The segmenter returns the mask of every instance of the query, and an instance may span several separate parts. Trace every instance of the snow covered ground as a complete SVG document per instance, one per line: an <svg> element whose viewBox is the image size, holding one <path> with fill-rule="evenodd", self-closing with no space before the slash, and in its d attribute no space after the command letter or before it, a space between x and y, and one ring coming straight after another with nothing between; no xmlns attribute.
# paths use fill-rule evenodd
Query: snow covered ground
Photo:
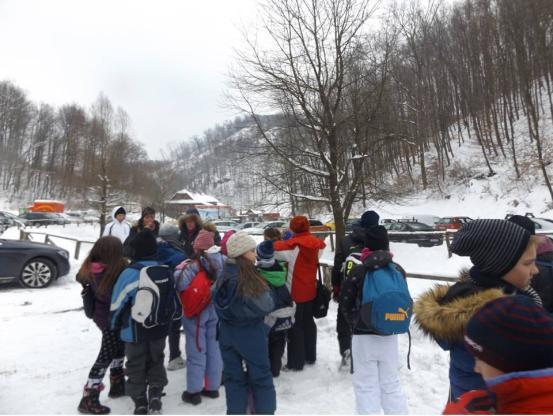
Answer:
<svg viewBox="0 0 553 416"><path fill-rule="evenodd" d="M75 412L86 377L99 349L100 332L81 310L80 285L76 283L74 277L79 265L78 261L72 260L71 272L43 290L21 289L16 284L0 286L0 357L0 413L28 414L47 413L71 414ZM277 412L281 414L348 414L354 412L354 398L349 372L339 370L339 351L335 333L336 317L336 304L332 302L328 317L318 320L318 362L313 366L308 366L302 373L283 373L275 382L277 393ZM411 356L411 372L407 368L407 357L408 340L406 335L400 336L401 378L407 394L410 411L416 414L436 414L442 411L448 392L448 355L414 328ZM421 248L407 244L391 244L395 259L409 271L453 275L467 262L455 256L448 260L446 247ZM164 400L164 414L198 413L207 414L224 414L226 410L224 396L216 400L206 399L199 408L182 403L180 395L186 387L185 369L169 373L169 383ZM96 238L99 230L92 226L48 228L48 232L88 239ZM112 408L113 413L131 414L133 407L130 398L110 399L102 393L103 402ZM436 282L410 279L409 285L414 297ZM9 229L2 238L18 238L17 230ZM56 240L65 248L73 252L71 243ZM323 257L329 261L333 254L327 249ZM82 260L90 246L83 246Z"/></svg>

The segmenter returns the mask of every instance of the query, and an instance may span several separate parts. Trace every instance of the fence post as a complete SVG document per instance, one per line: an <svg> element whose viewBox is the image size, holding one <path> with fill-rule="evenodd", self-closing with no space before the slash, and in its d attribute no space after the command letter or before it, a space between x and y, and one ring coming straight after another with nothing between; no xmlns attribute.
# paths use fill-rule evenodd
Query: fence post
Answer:
<svg viewBox="0 0 553 416"><path fill-rule="evenodd" d="M77 241L76 244L74 257L76 261L77 259L78 261L80 252L81 245L81 241Z"/></svg>
<svg viewBox="0 0 553 416"><path fill-rule="evenodd" d="M448 254L448 258L451 258L452 256L450 244L450 232L449 234L446 230L445 234L445 238Z"/></svg>
<svg viewBox="0 0 553 416"><path fill-rule="evenodd" d="M331 249L334 253L335 251L335 243L334 239L336 234L331 232L330 235L330 239Z"/></svg>

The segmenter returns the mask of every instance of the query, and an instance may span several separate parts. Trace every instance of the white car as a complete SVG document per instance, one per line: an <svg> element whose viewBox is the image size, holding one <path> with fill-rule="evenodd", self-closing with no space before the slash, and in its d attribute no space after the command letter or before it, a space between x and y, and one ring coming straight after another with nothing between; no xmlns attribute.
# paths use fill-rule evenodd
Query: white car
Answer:
<svg viewBox="0 0 553 416"><path fill-rule="evenodd" d="M248 229L251 228L259 226L260 222L247 222L245 223L241 223L234 228L237 231L243 231Z"/></svg>
<svg viewBox="0 0 553 416"><path fill-rule="evenodd" d="M530 219L534 222L536 231L545 231L552 232L553 234L553 220L551 220L543 218L534 218L530 217Z"/></svg>
<svg viewBox="0 0 553 416"><path fill-rule="evenodd" d="M212 221L211 223L215 225L217 229L220 233L224 233L229 230L234 229L239 225L239 223L232 221L219 220L217 221Z"/></svg>

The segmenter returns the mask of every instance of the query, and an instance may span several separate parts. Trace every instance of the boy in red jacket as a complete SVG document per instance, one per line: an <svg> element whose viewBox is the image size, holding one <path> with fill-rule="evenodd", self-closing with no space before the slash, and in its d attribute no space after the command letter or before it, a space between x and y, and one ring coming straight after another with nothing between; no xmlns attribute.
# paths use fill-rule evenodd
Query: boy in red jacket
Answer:
<svg viewBox="0 0 553 416"><path fill-rule="evenodd" d="M466 329L465 342L467 349L476 357L475 371L481 374L487 386L487 390L474 390L462 395L457 402L449 403L444 410L444 414L553 414L553 320L544 309L525 296L518 295L502 297L487 303L471 318Z"/></svg>
<svg viewBox="0 0 553 416"><path fill-rule="evenodd" d="M287 347L288 355L286 370L301 371L305 364L314 364L316 360L316 346L317 330L313 315L313 301L316 296L316 286L319 252L327 246L324 242L309 232L309 222L306 216L295 216L290 223L290 229L295 235L287 241L274 241L274 250L283 254L279 257L277 252L274 257L288 262L288 273L287 284L291 291L291 296L296 305L295 322L288 334L288 343Z"/></svg>

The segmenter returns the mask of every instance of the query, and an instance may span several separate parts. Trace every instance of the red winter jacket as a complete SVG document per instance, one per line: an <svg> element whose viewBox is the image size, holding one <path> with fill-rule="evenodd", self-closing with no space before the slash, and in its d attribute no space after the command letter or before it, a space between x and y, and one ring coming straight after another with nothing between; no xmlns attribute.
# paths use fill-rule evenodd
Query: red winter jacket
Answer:
<svg viewBox="0 0 553 416"><path fill-rule="evenodd" d="M487 381L488 390L480 390L468 392L460 397L457 402L449 403L442 414L553 414L553 368L533 371L509 373Z"/></svg>
<svg viewBox="0 0 553 416"><path fill-rule="evenodd" d="M321 240L313 235L309 232L297 233L290 239L286 241L275 241L273 250L287 252L286 257L280 257L288 262L288 281L292 281L291 288L291 295L294 302L299 303L307 302L313 300L316 295L316 285L319 251L325 248L326 244Z"/></svg>

